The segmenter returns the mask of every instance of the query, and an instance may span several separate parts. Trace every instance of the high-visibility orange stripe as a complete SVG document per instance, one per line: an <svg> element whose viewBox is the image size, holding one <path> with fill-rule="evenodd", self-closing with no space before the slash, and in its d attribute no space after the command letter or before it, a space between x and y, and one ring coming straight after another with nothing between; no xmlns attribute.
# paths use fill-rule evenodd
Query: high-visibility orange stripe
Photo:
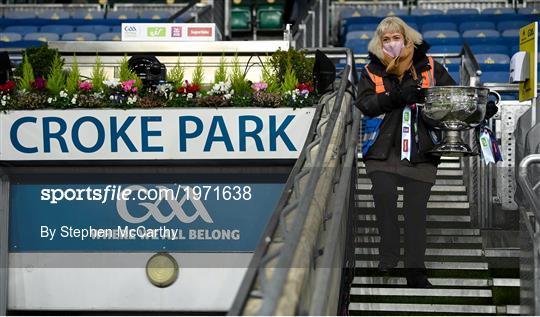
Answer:
<svg viewBox="0 0 540 317"><path fill-rule="evenodd" d="M434 61L432 57L428 55L429 66L430 64L430 69L425 71L421 73L422 79L422 88L428 88L436 85L434 73ZM383 81L383 77L376 75L369 71L367 64L365 68L370 78L375 84L375 92L378 94L386 92Z"/></svg>
<svg viewBox="0 0 540 317"><path fill-rule="evenodd" d="M375 85L375 92L378 94L383 93L386 91L384 86L383 79L381 76L378 76L370 72L366 64L365 68L369 76L374 83Z"/></svg>

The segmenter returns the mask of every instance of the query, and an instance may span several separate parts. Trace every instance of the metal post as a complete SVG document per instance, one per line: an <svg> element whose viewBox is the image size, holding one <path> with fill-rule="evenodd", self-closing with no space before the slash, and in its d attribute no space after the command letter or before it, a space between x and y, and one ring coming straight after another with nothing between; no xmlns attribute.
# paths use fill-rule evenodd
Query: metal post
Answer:
<svg viewBox="0 0 540 317"><path fill-rule="evenodd" d="M531 125L535 127L536 123L540 122L540 106L537 101L539 100L537 99L539 98L535 97L531 100L532 106L531 114L532 116Z"/></svg>
<svg viewBox="0 0 540 317"><path fill-rule="evenodd" d="M7 176L0 171L0 248L0 315L6 315L7 310L8 290L8 247L9 213L9 181Z"/></svg>

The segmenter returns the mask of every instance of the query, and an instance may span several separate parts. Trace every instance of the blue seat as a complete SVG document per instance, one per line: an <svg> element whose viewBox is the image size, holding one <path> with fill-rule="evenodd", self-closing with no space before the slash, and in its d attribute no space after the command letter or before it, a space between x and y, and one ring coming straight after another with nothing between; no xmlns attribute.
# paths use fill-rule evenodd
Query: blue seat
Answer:
<svg viewBox="0 0 540 317"><path fill-rule="evenodd" d="M431 30L433 31L428 31L423 33L423 37L427 40L435 38L443 39L448 38L460 38L460 34L456 31L442 30Z"/></svg>
<svg viewBox="0 0 540 317"><path fill-rule="evenodd" d="M481 14L486 15L494 15L511 14L515 14L515 10L512 8L486 8L481 11Z"/></svg>
<svg viewBox="0 0 540 317"><path fill-rule="evenodd" d="M432 22L430 23L424 23L422 26L422 32L432 31L435 30L439 31L446 30L453 31L457 31L457 26L455 23L449 22Z"/></svg>
<svg viewBox="0 0 540 317"><path fill-rule="evenodd" d="M346 36L345 41L352 39L357 39L368 40L372 38L374 33L373 31L351 31L353 32L348 32Z"/></svg>
<svg viewBox="0 0 540 317"><path fill-rule="evenodd" d="M110 32L117 33L121 33L121 25L115 25L111 26Z"/></svg>
<svg viewBox="0 0 540 317"><path fill-rule="evenodd" d="M39 12L37 15L38 18L43 19L53 20L68 19L70 18L70 14L66 11L60 11L46 10L48 11Z"/></svg>
<svg viewBox="0 0 540 317"><path fill-rule="evenodd" d="M384 8L380 8L373 11L373 13L374 16L382 17L393 16L397 16L408 15L408 9L401 9L395 8L397 9Z"/></svg>
<svg viewBox="0 0 540 317"><path fill-rule="evenodd" d="M460 53L462 49L462 45L439 45L435 46L432 46L429 52L435 54L454 54L452 53L458 54Z"/></svg>
<svg viewBox="0 0 540 317"><path fill-rule="evenodd" d="M99 41L120 41L121 39L121 33L110 32L106 32L99 35L98 38Z"/></svg>
<svg viewBox="0 0 540 317"><path fill-rule="evenodd" d="M347 41L346 42L344 46L351 49L352 50L354 54L367 54L368 52L368 46L369 40L355 39L351 39Z"/></svg>
<svg viewBox="0 0 540 317"><path fill-rule="evenodd" d="M507 55L509 54L509 50L507 46L503 45L487 45L482 44L478 45L471 45L470 47L473 53L476 54L503 54Z"/></svg>
<svg viewBox="0 0 540 317"><path fill-rule="evenodd" d="M104 11L100 11L81 9L83 10L77 10L72 13L72 18L76 19L93 20L97 20L104 19L104 15L105 13Z"/></svg>
<svg viewBox="0 0 540 317"><path fill-rule="evenodd" d="M459 72L460 70L461 65L459 64L444 64L443 66L448 70L446 71L453 72Z"/></svg>
<svg viewBox="0 0 540 317"><path fill-rule="evenodd" d="M20 25L16 26L9 26L4 29L4 32L11 33L20 33L18 34L24 35L28 33L36 32L38 31L38 27L37 26L25 25Z"/></svg>
<svg viewBox="0 0 540 317"><path fill-rule="evenodd" d="M352 24L348 26L348 32L355 31L373 31L377 28L378 24L368 23L364 24L364 23L360 24Z"/></svg>
<svg viewBox="0 0 540 317"><path fill-rule="evenodd" d="M510 60L510 56L503 54L475 54L476 59L479 64L509 64Z"/></svg>
<svg viewBox="0 0 540 317"><path fill-rule="evenodd" d="M472 15L481 13L479 11L479 10L471 8L458 8L456 9L447 9L446 14L449 15Z"/></svg>
<svg viewBox="0 0 540 317"><path fill-rule="evenodd" d="M346 19L352 17L357 17L372 16L372 12L371 10L363 9L351 6L352 7L343 7L340 13L340 19Z"/></svg>
<svg viewBox="0 0 540 317"><path fill-rule="evenodd" d="M11 48L24 49L32 47L39 47L47 44L43 43L45 42L37 41L31 41L19 40L21 41L4 42L0 42L0 48Z"/></svg>
<svg viewBox="0 0 540 317"><path fill-rule="evenodd" d="M104 33L110 32L110 26L106 25L96 25L90 24L88 25L83 25L79 26L76 28L76 32L84 32L93 33L98 35Z"/></svg>
<svg viewBox="0 0 540 317"><path fill-rule="evenodd" d="M535 15L540 14L540 8L536 7L527 7L525 8L519 8L518 10L518 14L523 15Z"/></svg>
<svg viewBox="0 0 540 317"><path fill-rule="evenodd" d="M36 40L44 42L51 41L58 41L60 37L59 34L55 33L33 32L35 33L29 33L24 36L24 40Z"/></svg>
<svg viewBox="0 0 540 317"><path fill-rule="evenodd" d="M0 41L5 42L19 41L22 40L22 35L18 33L8 32L2 32L4 33L0 33Z"/></svg>
<svg viewBox="0 0 540 317"><path fill-rule="evenodd" d="M497 24L497 29L502 32L511 29L519 29L531 23L527 20L523 19L524 20L508 20L502 21Z"/></svg>
<svg viewBox="0 0 540 317"><path fill-rule="evenodd" d="M471 30L465 31L462 35L463 39L467 41L470 40L470 44L472 45L474 40L479 38L492 39L499 38L500 36L500 32L492 29L478 29L476 30Z"/></svg>
<svg viewBox="0 0 540 317"><path fill-rule="evenodd" d="M73 32L74 30L74 26L72 25L45 25L40 28L40 32L53 33L63 34Z"/></svg>
<svg viewBox="0 0 540 317"><path fill-rule="evenodd" d="M94 41L98 38L95 34L86 32L70 32L72 33L67 33L62 35L62 41Z"/></svg>
<svg viewBox="0 0 540 317"><path fill-rule="evenodd" d="M168 18L173 15L168 11L160 10L148 10L150 11L145 11L141 13L140 17L154 20L159 20L168 19Z"/></svg>
<svg viewBox="0 0 540 317"><path fill-rule="evenodd" d="M460 82L460 75L459 71L451 71L450 73L449 71L449 74L454 80L458 85Z"/></svg>
<svg viewBox="0 0 540 317"><path fill-rule="evenodd" d="M458 45L462 46L463 44L463 42L461 38L427 38L429 39L424 38L426 42L433 46L442 45Z"/></svg>
<svg viewBox="0 0 540 317"><path fill-rule="evenodd" d="M8 11L4 12L4 18L13 19L32 19L36 18L36 13L32 11Z"/></svg>
<svg viewBox="0 0 540 317"><path fill-rule="evenodd" d="M483 72L480 78L481 82L488 83L508 83L509 81L509 72L504 72L500 71L502 72Z"/></svg>
<svg viewBox="0 0 540 317"><path fill-rule="evenodd" d="M447 66L452 65L456 65L460 66L461 64L461 58L457 57L455 58L443 57L445 58L440 57L442 58L435 58L435 60L442 64Z"/></svg>
<svg viewBox="0 0 540 317"><path fill-rule="evenodd" d="M482 72L505 72L509 73L510 68L509 64L481 64L481 68Z"/></svg>
<svg viewBox="0 0 540 317"><path fill-rule="evenodd" d="M109 11L107 14L107 19L116 19L120 20L135 19L139 18L138 14L136 11L126 10L119 10L117 11Z"/></svg>
<svg viewBox="0 0 540 317"><path fill-rule="evenodd" d="M495 29L495 23L491 21L488 21L483 20L479 21L474 21L462 22L459 27L459 31L462 33L468 30L481 29Z"/></svg>
<svg viewBox="0 0 540 317"><path fill-rule="evenodd" d="M439 15L443 15L444 13L444 11L436 9L414 9L411 11L411 15L418 16L422 16Z"/></svg>

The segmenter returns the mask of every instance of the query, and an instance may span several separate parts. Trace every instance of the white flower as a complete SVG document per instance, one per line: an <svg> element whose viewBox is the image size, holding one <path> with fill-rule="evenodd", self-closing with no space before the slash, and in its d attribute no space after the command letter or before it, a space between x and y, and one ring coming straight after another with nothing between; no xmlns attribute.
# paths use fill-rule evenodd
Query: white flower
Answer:
<svg viewBox="0 0 540 317"><path fill-rule="evenodd" d="M6 103L8 103L4 100L2 100L1 103L2 106L6 106Z"/></svg>
<svg viewBox="0 0 540 317"><path fill-rule="evenodd" d="M112 80L107 80L103 82L106 86L111 87L115 87L121 84L120 83L120 82Z"/></svg>
<svg viewBox="0 0 540 317"><path fill-rule="evenodd" d="M112 94L109 98L110 100L114 100L115 99L113 95Z"/></svg>
<svg viewBox="0 0 540 317"><path fill-rule="evenodd" d="M59 95L61 96L59 97L65 98L69 95L64 91L62 91L64 90L60 91Z"/></svg>
<svg viewBox="0 0 540 317"><path fill-rule="evenodd" d="M52 103L53 100L50 96L47 100L47 103L50 103L48 104Z"/></svg>
<svg viewBox="0 0 540 317"><path fill-rule="evenodd" d="M228 100L229 99L233 96L230 94L226 94L225 93L224 98Z"/></svg>
<svg viewBox="0 0 540 317"><path fill-rule="evenodd" d="M71 99L71 103L73 104L76 104L77 100L76 97L74 97Z"/></svg>
<svg viewBox="0 0 540 317"><path fill-rule="evenodd" d="M188 93L187 95L187 99L192 99L193 98L193 94L192 93Z"/></svg>

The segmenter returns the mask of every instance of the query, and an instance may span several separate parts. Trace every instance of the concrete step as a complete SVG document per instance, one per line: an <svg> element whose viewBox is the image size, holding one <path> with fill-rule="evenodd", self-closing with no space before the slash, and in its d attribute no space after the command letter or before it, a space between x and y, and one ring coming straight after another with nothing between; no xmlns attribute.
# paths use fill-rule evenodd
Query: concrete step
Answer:
<svg viewBox="0 0 540 317"><path fill-rule="evenodd" d="M438 169L436 174L438 178L462 178L463 176L463 170L459 169ZM361 175L366 175L366 169L364 168L358 168L358 174Z"/></svg>
<svg viewBox="0 0 540 317"><path fill-rule="evenodd" d="M488 264L483 262L442 262L426 261L425 264L427 269L442 270L488 270ZM372 268L374 269L378 267L378 261L370 261L356 260L356 268ZM399 269L404 267L403 261L399 261L397 267L395 267Z"/></svg>
<svg viewBox="0 0 540 317"><path fill-rule="evenodd" d="M480 257L484 254L482 249L440 249L426 248L425 256L450 256L469 257L467 256L474 257ZM378 248L355 248L355 255L378 255L379 253ZM404 253L404 248L400 248L400 254L403 255Z"/></svg>
<svg viewBox="0 0 540 317"><path fill-rule="evenodd" d="M452 222L470 224L471 220L471 216L455 215L428 215L426 219L428 223L429 222ZM376 221L376 214L361 214L357 216L359 221ZM404 217L403 214L398 214L398 221L404 221Z"/></svg>
<svg viewBox="0 0 540 317"><path fill-rule="evenodd" d="M442 162L438 165L438 169L440 170L449 169L461 169L462 167L460 162L454 161L451 161L447 162ZM364 162L360 161L359 163L358 161L358 167L364 168L365 166Z"/></svg>
<svg viewBox="0 0 540 317"><path fill-rule="evenodd" d="M427 204L428 209L468 209L471 207L470 206L469 202L428 202L428 206ZM355 206L359 208L374 208L374 202L370 201L356 201ZM397 204L398 208L403 208L403 202L398 202Z"/></svg>
<svg viewBox="0 0 540 317"><path fill-rule="evenodd" d="M350 293L351 295L366 296L390 296L411 297L420 296L427 297L425 296L434 297L471 297L475 298L482 297L491 297L492 293L490 289L466 289L444 288L433 288L429 289L413 288L399 288L377 287L352 287Z"/></svg>
<svg viewBox="0 0 540 317"><path fill-rule="evenodd" d="M480 230L471 228L467 229L461 228L427 228L426 233L429 237L430 235L441 236L480 236ZM364 235L379 235L378 228L374 227L358 227L356 233ZM404 233L404 229L400 227L400 233L402 234Z"/></svg>
<svg viewBox="0 0 540 317"><path fill-rule="evenodd" d="M460 244L482 244L482 237L477 235L469 236L454 236L432 235L428 235L426 238L427 243L448 244L448 246L452 246L459 247ZM355 237L355 241L357 244L362 243L367 243L371 244L380 242L380 236L376 235L364 235ZM399 240L403 243L405 238L402 235Z"/></svg>
<svg viewBox="0 0 540 317"><path fill-rule="evenodd" d="M518 249L486 249L484 254L488 257L501 258L520 258L521 254L520 250Z"/></svg>
<svg viewBox="0 0 540 317"><path fill-rule="evenodd" d="M485 314L492 315L497 312L496 307L492 305L467 305L445 304L420 304L372 303L350 303L349 307L349 311L361 311L369 313L370 312L388 312L391 316L393 312L407 313L408 312L413 313L417 312L419 313L444 314L448 313L453 314Z"/></svg>
<svg viewBox="0 0 540 317"><path fill-rule="evenodd" d="M452 185L434 185L431 189L432 193L438 194L441 193L449 193L462 194L466 193L466 187L464 186ZM371 192L372 186L371 184L357 184L357 191L362 192ZM402 192L403 191L403 187L398 187L398 192Z"/></svg>
<svg viewBox="0 0 540 317"><path fill-rule="evenodd" d="M518 278L493 278L493 286L496 287L520 287L520 279Z"/></svg>
<svg viewBox="0 0 540 317"><path fill-rule="evenodd" d="M433 286L438 287L489 287L491 283L488 279L460 278L429 278L429 280ZM371 276L356 276L353 281L353 285L379 285L406 286L406 278L402 277L393 277Z"/></svg>
<svg viewBox="0 0 540 317"><path fill-rule="evenodd" d="M449 185L462 186L465 184L464 183L463 179L443 179L437 178L435 184L436 185ZM357 179L357 182L361 184L371 184L371 180L366 176L364 174L363 178L362 176Z"/></svg>
<svg viewBox="0 0 540 317"><path fill-rule="evenodd" d="M464 195L453 194L443 195L432 194L431 196L430 194L429 202L468 202L468 196ZM359 194L355 195L355 200L358 201L373 201L374 199L372 195L370 194ZM398 201L403 202L404 197L401 193L399 196L398 194Z"/></svg>

